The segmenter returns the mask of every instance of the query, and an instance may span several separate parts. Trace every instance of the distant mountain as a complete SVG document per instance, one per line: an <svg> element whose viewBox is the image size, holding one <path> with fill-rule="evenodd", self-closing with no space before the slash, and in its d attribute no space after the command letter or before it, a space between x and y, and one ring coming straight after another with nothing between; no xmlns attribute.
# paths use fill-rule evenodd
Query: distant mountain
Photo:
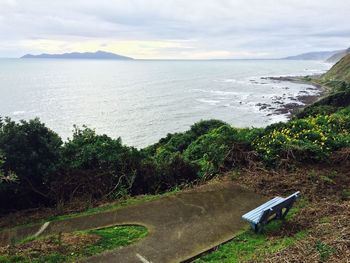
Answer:
<svg viewBox="0 0 350 263"><path fill-rule="evenodd" d="M338 80L350 83L350 54L347 54L336 63L327 73L323 75L323 79L326 80Z"/></svg>
<svg viewBox="0 0 350 263"><path fill-rule="evenodd" d="M337 53L333 55L326 60L326 62L335 63L337 63L339 61L348 54L350 54L350 48L346 49L348 50L344 50Z"/></svg>
<svg viewBox="0 0 350 263"><path fill-rule="evenodd" d="M112 53L102 51L98 51L96 52L92 52L78 53L78 52L59 54L46 54L34 55L28 54L21 57L22 58L35 58L46 59L50 58L55 59L91 59L112 60L131 60L134 58L119 55Z"/></svg>
<svg viewBox="0 0 350 263"><path fill-rule="evenodd" d="M342 52L345 50L338 50L334 51L326 51L312 52L300 54L295 56L291 56L283 58L283 59L294 60L326 60L332 56L340 52Z"/></svg>

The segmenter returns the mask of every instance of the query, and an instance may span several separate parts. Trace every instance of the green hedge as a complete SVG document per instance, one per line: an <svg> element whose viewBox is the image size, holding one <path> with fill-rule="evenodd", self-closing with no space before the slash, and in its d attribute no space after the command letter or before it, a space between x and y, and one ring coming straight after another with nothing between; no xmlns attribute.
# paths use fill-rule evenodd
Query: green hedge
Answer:
<svg viewBox="0 0 350 263"><path fill-rule="evenodd" d="M188 131L168 135L155 144L140 150L124 145L120 138L114 139L104 135L97 135L94 130L84 127L80 129L75 127L72 138L63 143L60 137L38 120L15 122L9 119L0 119L0 195L1 209L5 211L16 209L67 202L75 198L84 198L88 200L97 200L103 198L113 199L131 195L160 193L182 185L208 180L223 170L243 165L252 161L259 161L268 165L276 165L283 161L314 162L325 162L333 151L350 146L350 109L346 108L329 114L325 104L324 109L302 118L295 118L286 123L276 123L264 128L254 128L236 129L225 123L217 120L200 121L192 126ZM17 178L17 180L4 181L3 178Z"/></svg>

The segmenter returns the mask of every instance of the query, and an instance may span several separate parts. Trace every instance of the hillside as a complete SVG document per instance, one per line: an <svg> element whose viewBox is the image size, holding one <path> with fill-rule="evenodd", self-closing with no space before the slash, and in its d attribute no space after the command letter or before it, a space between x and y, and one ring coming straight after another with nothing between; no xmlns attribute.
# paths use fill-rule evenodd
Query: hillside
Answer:
<svg viewBox="0 0 350 263"><path fill-rule="evenodd" d="M328 80L333 81L331 80L343 81L349 83L350 83L350 54L349 54L344 57L331 68L323 77L324 80Z"/></svg>
<svg viewBox="0 0 350 263"><path fill-rule="evenodd" d="M338 50L334 51L328 51L310 52L301 54L293 56L289 56L282 59L295 60L325 60L330 57L334 55L344 51L345 50Z"/></svg>
<svg viewBox="0 0 350 263"><path fill-rule="evenodd" d="M326 60L326 62L333 63L335 63L342 59L342 58L348 54L350 54L350 48L346 49L348 50L344 50L333 55Z"/></svg>
<svg viewBox="0 0 350 263"><path fill-rule="evenodd" d="M31 58L48 59L92 59L113 60L131 60L134 58L119 55L117 54L102 51L98 51L96 52L87 52L81 53L77 52L60 54L43 54L37 55L27 54L21 57L23 59Z"/></svg>

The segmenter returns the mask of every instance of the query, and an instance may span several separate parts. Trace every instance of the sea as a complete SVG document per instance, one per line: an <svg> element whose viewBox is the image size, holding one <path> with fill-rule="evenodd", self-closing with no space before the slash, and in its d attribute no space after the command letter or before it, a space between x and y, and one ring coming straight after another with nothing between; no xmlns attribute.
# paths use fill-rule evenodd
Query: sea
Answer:
<svg viewBox="0 0 350 263"><path fill-rule="evenodd" d="M288 120L288 115L275 112L286 103L303 103L294 99L302 95L317 95L320 91L309 85L268 79L268 77L315 75L327 71L332 65L320 61L274 60L134 60L130 61L43 59L0 59L0 117L7 116L14 120L27 120L37 117L65 140L72 137L74 124L80 127L86 126L95 129L98 134L106 134L113 138L121 137L124 144L141 148L156 142L169 133L181 132L189 129L192 124L201 120L220 119L236 127L263 127L276 122ZM270 105L262 110L262 104Z"/></svg>

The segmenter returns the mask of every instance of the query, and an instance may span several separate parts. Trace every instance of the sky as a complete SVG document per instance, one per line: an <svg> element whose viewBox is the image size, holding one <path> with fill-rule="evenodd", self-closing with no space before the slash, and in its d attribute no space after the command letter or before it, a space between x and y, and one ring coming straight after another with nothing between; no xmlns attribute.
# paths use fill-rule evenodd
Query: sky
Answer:
<svg viewBox="0 0 350 263"><path fill-rule="evenodd" d="M42 53L91 52L102 50L141 59L229 59L276 58L313 51L345 49L350 46L350 0L61 0L57 1L37 0L0 0L0 57L18 57L27 53L38 54Z"/></svg>

